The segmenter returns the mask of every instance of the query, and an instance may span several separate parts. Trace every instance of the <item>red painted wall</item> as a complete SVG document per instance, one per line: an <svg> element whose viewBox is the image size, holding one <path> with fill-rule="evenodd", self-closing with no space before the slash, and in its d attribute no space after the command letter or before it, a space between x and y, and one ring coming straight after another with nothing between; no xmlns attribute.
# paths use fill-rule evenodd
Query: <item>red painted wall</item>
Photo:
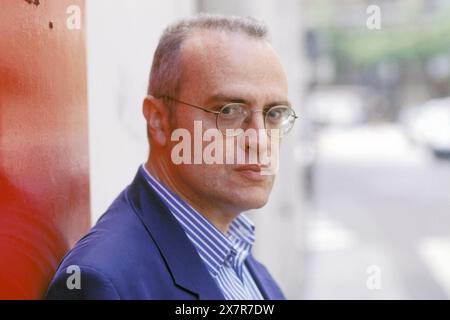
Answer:
<svg viewBox="0 0 450 320"><path fill-rule="evenodd" d="M66 27L67 7L74 4L81 8L81 17L84 17L84 0L9 0L1 2L0 17L0 299L39 299L44 295L48 284L63 254L89 227L89 185L87 117L86 69L84 26L79 30L70 30Z"/></svg>

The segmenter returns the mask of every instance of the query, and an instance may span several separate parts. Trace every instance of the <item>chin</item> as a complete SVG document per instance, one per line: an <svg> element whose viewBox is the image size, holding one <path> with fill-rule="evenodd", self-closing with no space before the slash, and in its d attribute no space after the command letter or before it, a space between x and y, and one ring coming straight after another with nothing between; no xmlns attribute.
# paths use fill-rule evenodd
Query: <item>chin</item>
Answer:
<svg viewBox="0 0 450 320"><path fill-rule="evenodd" d="M258 209L266 205L268 201L268 195L264 194L259 196L255 195L247 195L246 197L244 192L243 194L239 195L239 197L233 199L234 205L244 211L255 209Z"/></svg>

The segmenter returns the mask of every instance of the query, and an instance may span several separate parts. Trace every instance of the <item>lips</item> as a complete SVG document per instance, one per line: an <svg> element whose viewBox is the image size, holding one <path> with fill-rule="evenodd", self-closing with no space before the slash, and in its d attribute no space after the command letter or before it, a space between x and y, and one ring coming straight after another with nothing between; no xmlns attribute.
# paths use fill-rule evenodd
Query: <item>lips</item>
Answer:
<svg viewBox="0 0 450 320"><path fill-rule="evenodd" d="M254 164L256 165L245 165L239 166L234 169L237 172L242 176L250 180L257 181L262 181L267 179L267 175L264 175L260 172L265 168L267 168L267 166L260 165Z"/></svg>
<svg viewBox="0 0 450 320"><path fill-rule="evenodd" d="M263 167L267 167L265 166L255 164L253 165L243 165L235 168L236 171L249 171L260 172Z"/></svg>

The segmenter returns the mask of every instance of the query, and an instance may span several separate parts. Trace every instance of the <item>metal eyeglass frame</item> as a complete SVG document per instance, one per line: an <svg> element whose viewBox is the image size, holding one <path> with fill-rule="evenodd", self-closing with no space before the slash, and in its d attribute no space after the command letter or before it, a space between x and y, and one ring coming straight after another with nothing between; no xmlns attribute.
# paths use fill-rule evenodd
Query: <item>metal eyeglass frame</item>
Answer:
<svg viewBox="0 0 450 320"><path fill-rule="evenodd" d="M219 128L218 122L219 116L224 108L231 104L237 104L235 103L228 103L221 107L222 108L218 111L210 110L203 107L182 101L169 96L162 96L158 98L165 99L166 99L179 103L198 109L208 113L211 113L216 114L216 128L226 136L229 136L220 129ZM264 116L264 127L266 130L266 124L265 115L273 108L280 107L278 106L274 106L266 110L258 110L254 111L248 110L252 113L263 112ZM290 115L294 117L294 123L297 118L299 118L300 117L295 114L295 110L288 106L285 107L290 108L288 109L292 110L293 115ZM292 128L293 128L294 124L293 124L286 133L283 133L283 135L279 136L280 138L289 133ZM239 135L243 133L238 134Z"/></svg>

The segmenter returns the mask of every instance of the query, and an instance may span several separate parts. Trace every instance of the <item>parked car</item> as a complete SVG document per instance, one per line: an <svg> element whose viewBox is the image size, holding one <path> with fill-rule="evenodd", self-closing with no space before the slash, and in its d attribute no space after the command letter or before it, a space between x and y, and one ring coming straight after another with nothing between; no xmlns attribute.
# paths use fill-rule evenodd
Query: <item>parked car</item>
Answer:
<svg viewBox="0 0 450 320"><path fill-rule="evenodd" d="M328 126L347 127L365 123L370 120L371 116L377 112L377 110L373 110L379 106L381 101L375 93L364 87L360 86L342 86L328 86L320 87L311 92L305 101L308 114L312 123L318 126Z"/></svg>
<svg viewBox="0 0 450 320"><path fill-rule="evenodd" d="M417 143L429 148L436 157L450 157L450 97L447 98L435 99L429 101L417 107L409 108L402 112L401 119L404 129L409 138L415 143Z"/></svg>

